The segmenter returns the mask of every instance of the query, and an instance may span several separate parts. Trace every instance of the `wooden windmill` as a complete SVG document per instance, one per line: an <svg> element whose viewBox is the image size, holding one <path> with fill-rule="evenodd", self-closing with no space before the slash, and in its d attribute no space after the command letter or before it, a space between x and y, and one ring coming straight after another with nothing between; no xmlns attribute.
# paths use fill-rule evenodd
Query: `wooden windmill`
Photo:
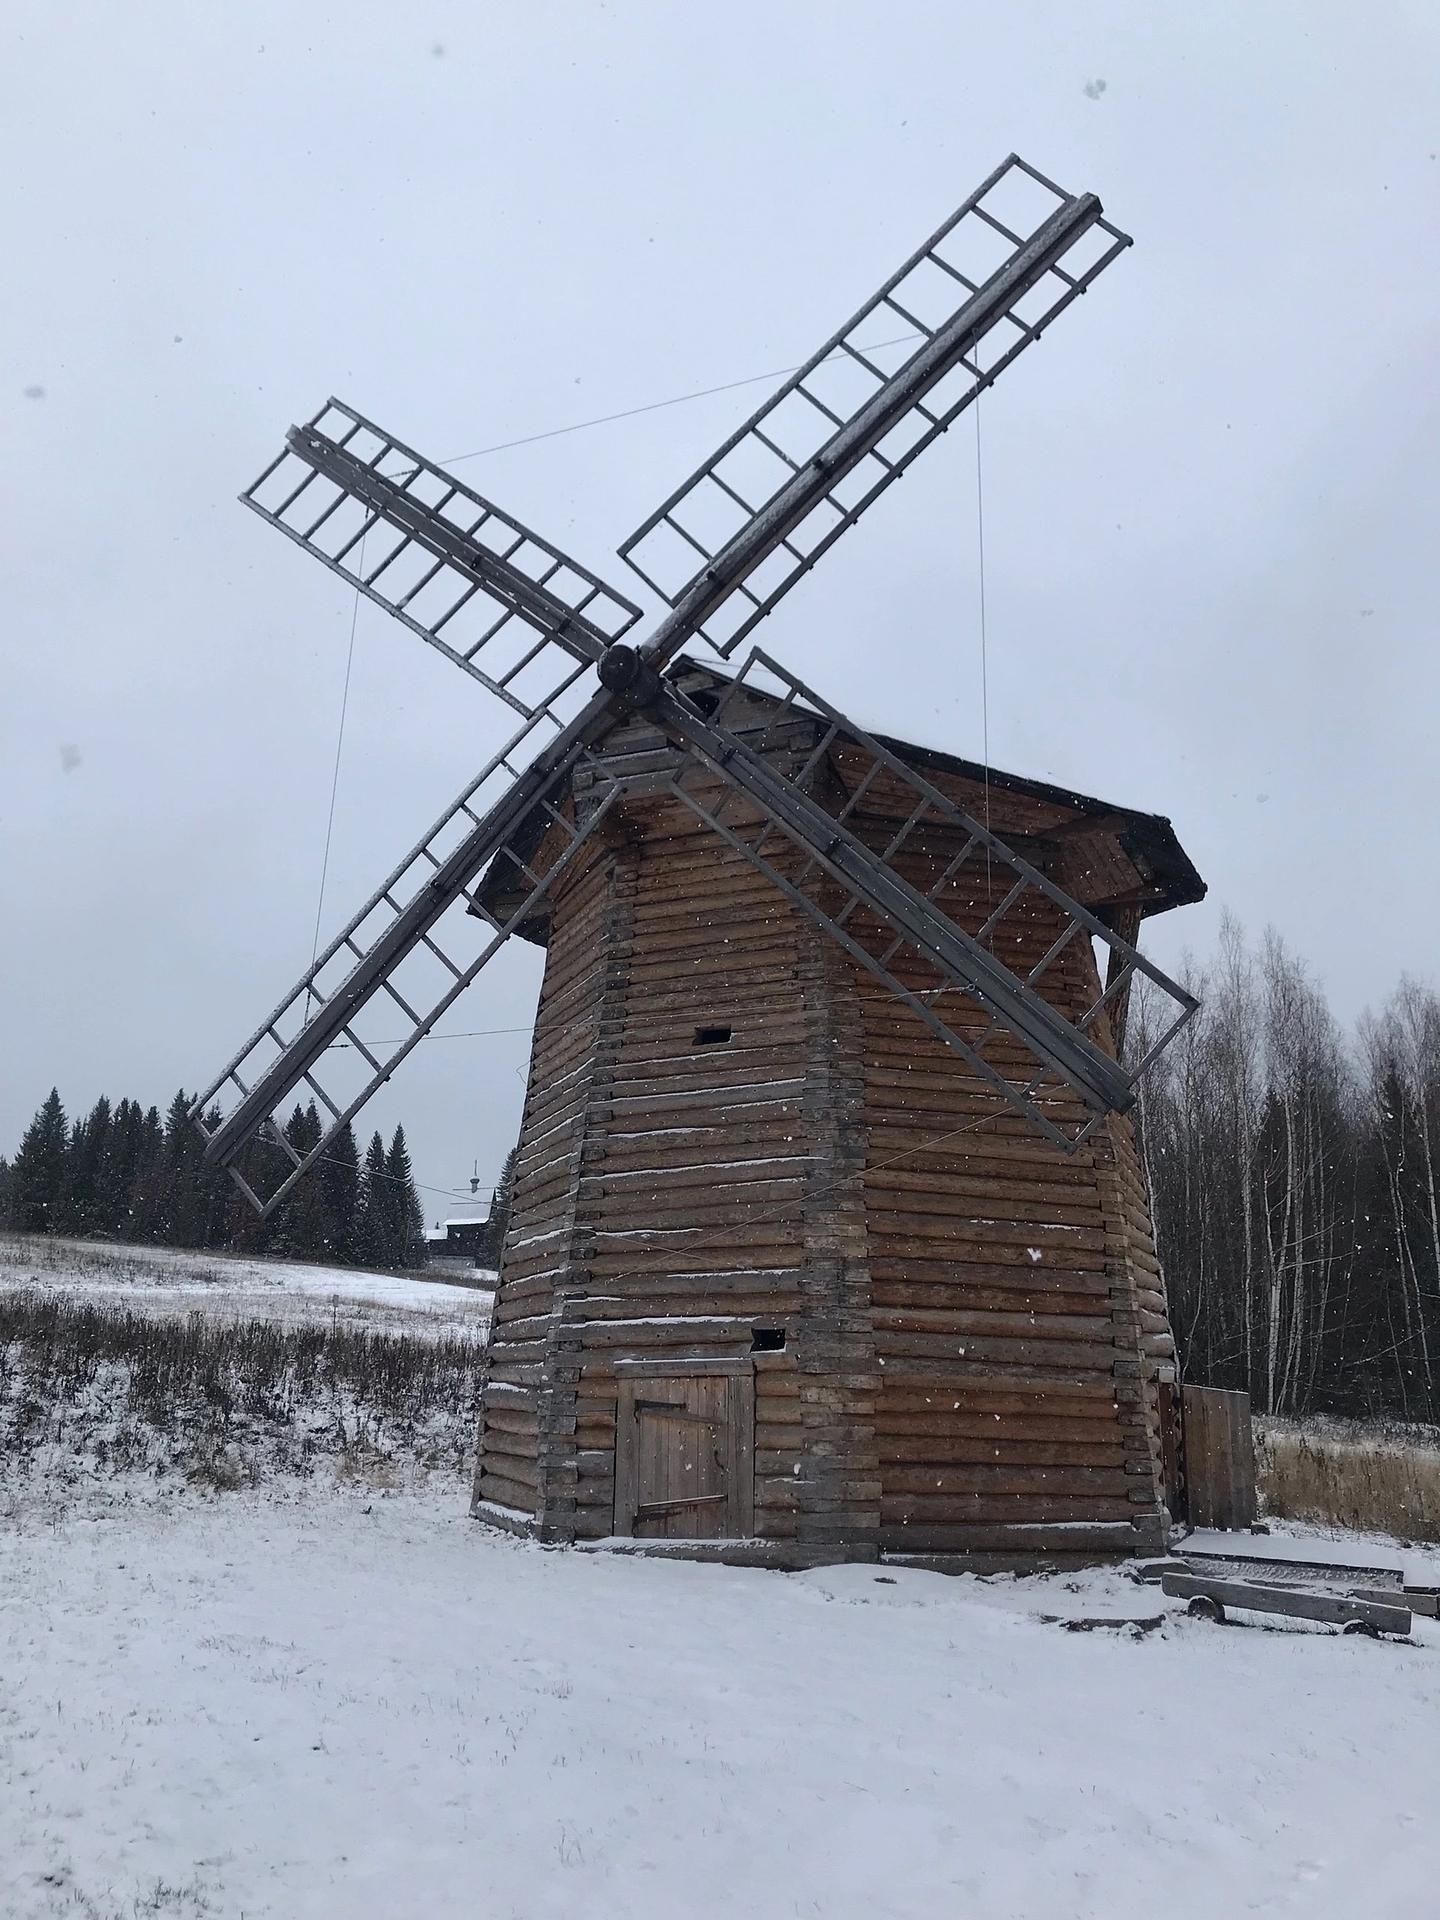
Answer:
<svg viewBox="0 0 1440 1920"><path fill-rule="evenodd" d="M662 1549L799 1562L897 1553L991 1561L1155 1548L1164 1528L1155 1386L1173 1352L1128 1113L1143 1071L1195 1003L1135 950L1140 918L1204 892L1166 821L867 734L757 649L733 677L680 652L694 642L726 660L827 548L1128 244L1091 195L1070 196L1012 155L837 334L619 549L669 608L643 643L626 640L640 610L516 520L333 399L243 497L248 504L437 648L517 714L515 734L363 907L194 1107L207 1147L262 1213L270 1212L512 934L544 943L546 960L507 1241L485 1374L475 1512L557 1542L628 1536ZM1118 1039L1135 977L1164 1011L1146 1059L1121 1061ZM303 1083L329 1122L308 1150L286 1141L277 1114ZM377 997L409 1034L381 1054L356 1023Z"/></svg>

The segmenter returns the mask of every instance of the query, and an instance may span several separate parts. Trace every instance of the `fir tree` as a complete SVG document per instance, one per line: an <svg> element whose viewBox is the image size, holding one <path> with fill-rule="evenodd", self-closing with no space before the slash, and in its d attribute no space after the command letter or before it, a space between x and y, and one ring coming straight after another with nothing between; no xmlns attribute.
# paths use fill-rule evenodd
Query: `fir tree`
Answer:
<svg viewBox="0 0 1440 1920"><path fill-rule="evenodd" d="M135 1160L128 1193L129 1229L134 1236L146 1241L159 1239L159 1223L163 1203L162 1184L164 1157L164 1132L158 1108L152 1104L138 1120Z"/></svg>
<svg viewBox="0 0 1440 1920"><path fill-rule="evenodd" d="M415 1184L403 1126L397 1124L384 1167L393 1191L389 1202L394 1254L392 1264L408 1269L417 1269L426 1265L427 1251L425 1239L423 1212Z"/></svg>
<svg viewBox="0 0 1440 1920"><path fill-rule="evenodd" d="M357 1215L356 1246L357 1259L363 1266L382 1268L392 1265L393 1238L389 1213L389 1190L384 1143L378 1131L372 1135L361 1174Z"/></svg>
<svg viewBox="0 0 1440 1920"><path fill-rule="evenodd" d="M188 1117L190 1098L182 1088L173 1097L164 1120L156 1237L166 1246L192 1247L204 1244L206 1221L200 1179L202 1145Z"/></svg>
<svg viewBox="0 0 1440 1920"><path fill-rule="evenodd" d="M86 1118L72 1127L67 1155L65 1191L62 1205L63 1223L67 1230L82 1234L92 1234L105 1231L104 1207L109 1158L111 1149L112 1112L110 1100L102 1095Z"/></svg>
<svg viewBox="0 0 1440 1920"><path fill-rule="evenodd" d="M110 1127L108 1147L97 1181L96 1208L100 1230L109 1235L134 1236L135 1226L132 1214L131 1197L136 1178L142 1141L143 1113L136 1102L124 1097L114 1109Z"/></svg>
<svg viewBox="0 0 1440 1920"><path fill-rule="evenodd" d="M356 1259L360 1178L358 1151L352 1127L347 1121L337 1130L315 1170L325 1196L328 1231L326 1251L330 1258L351 1265Z"/></svg>
<svg viewBox="0 0 1440 1920"><path fill-rule="evenodd" d="M317 1166L313 1166L298 1178L279 1210L273 1241L274 1250L290 1254L318 1255L325 1251L331 1237L326 1191ZM285 1138L297 1154L303 1158L319 1144L323 1129L313 1100L305 1110L296 1105L283 1130Z"/></svg>
<svg viewBox="0 0 1440 1920"><path fill-rule="evenodd" d="M66 1114L56 1088L52 1089L24 1135L11 1173L14 1218L23 1231L39 1232L56 1231L60 1225L66 1188L69 1135Z"/></svg>

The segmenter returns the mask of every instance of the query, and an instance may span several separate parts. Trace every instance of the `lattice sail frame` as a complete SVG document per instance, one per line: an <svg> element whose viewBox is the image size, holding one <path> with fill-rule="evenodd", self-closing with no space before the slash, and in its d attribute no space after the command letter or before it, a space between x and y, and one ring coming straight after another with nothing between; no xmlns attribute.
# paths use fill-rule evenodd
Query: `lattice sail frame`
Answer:
<svg viewBox="0 0 1440 1920"><path fill-rule="evenodd" d="M815 469L827 483L719 605L692 629L726 657L846 530L1044 329L1132 242L1104 218L1094 195L1071 196L1013 153L841 328L623 542L618 553L671 608L680 608L712 576L723 575L729 552L778 509L797 478ZM880 419L878 437L863 433L866 418L898 384L907 400L897 419ZM869 337L900 325L910 331L900 340Z"/></svg>
<svg viewBox="0 0 1440 1920"><path fill-rule="evenodd" d="M397 619L531 723L543 716L563 725L555 703L640 617L641 609L502 509L333 396L305 426L291 429L285 449L241 496L242 502Z"/></svg>
<svg viewBox="0 0 1440 1920"><path fill-rule="evenodd" d="M760 649L753 649L722 695L710 724L738 749L718 757L695 752L671 784L676 796L767 876L1051 1142L1073 1152L1111 1112L1133 1106L1140 1076L1197 1010L1197 1000L1107 925L910 766ZM1161 1030L1141 1060L1122 1064L1089 1036L1103 1011L1121 1003L1137 973L1150 985ZM1082 936L1103 949L1107 965L1092 970L1099 989L1068 1015L1038 985ZM784 806L767 808L763 792L738 764L768 757L767 776L822 809L832 829L819 837ZM1005 947L1033 941L1037 911L1049 937L1041 957L1019 970L1005 959ZM867 844L864 800L877 785L885 787L884 834L882 845ZM806 743L790 776L774 773L774 750L790 748L797 720ZM856 765L853 778L836 792L817 778L841 753ZM759 724L727 725L756 690L767 698ZM933 868L922 888L896 870L901 860ZM701 797L719 772L731 789L717 807ZM911 910L902 920L877 905L888 891ZM935 1004L944 995L959 995L960 1016ZM758 682L763 673L780 683L780 699ZM942 922L947 937L936 941L934 919Z"/></svg>
<svg viewBox="0 0 1440 1920"><path fill-rule="evenodd" d="M623 789L578 744L533 783L538 790L515 830L498 840L475 809L491 778L505 768L507 790L514 791L513 771L499 754L370 898L192 1106L190 1116L215 1158L223 1154L238 1187L262 1217L268 1217L349 1122L562 879L606 819ZM320 1139L302 1153L285 1137L283 1108L302 1091L313 1097L323 1118ZM478 903L479 882L508 864L518 877L520 903L498 921ZM583 764L597 772L579 820L560 801L559 790ZM356 1022L374 1005L401 1034L384 1040L357 1032ZM265 1148L245 1171L229 1156L258 1139ZM531 849L537 807L545 832ZM292 1070L299 1050L314 1055L297 1073ZM387 942L401 946L392 964L386 952Z"/></svg>

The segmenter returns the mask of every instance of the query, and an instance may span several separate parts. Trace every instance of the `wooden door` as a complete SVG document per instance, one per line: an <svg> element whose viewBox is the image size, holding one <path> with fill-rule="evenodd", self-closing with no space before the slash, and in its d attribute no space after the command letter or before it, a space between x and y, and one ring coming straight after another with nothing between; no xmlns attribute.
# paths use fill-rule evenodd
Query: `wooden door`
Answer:
<svg viewBox="0 0 1440 1920"><path fill-rule="evenodd" d="M695 1540L747 1537L753 1530L753 1370L748 1362L637 1363L620 1378L617 1410L615 1531L626 1536Z"/></svg>

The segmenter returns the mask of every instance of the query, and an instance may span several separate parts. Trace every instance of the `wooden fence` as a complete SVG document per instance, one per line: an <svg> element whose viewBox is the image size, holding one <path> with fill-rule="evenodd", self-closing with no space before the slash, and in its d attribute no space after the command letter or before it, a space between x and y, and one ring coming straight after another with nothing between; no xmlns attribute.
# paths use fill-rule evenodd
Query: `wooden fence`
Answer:
<svg viewBox="0 0 1440 1920"><path fill-rule="evenodd" d="M1184 1473L1186 1516L1193 1527L1231 1530L1248 1528L1256 1518L1256 1473L1248 1393L1186 1386L1182 1390Z"/></svg>

